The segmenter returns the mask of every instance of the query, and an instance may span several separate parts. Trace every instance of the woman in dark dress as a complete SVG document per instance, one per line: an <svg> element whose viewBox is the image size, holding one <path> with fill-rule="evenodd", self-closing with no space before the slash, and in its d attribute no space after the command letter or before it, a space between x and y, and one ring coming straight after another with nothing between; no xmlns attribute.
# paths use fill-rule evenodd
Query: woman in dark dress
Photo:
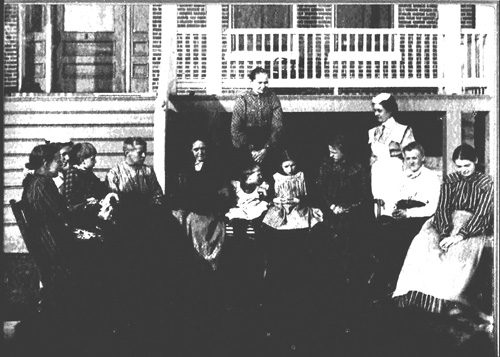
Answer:
<svg viewBox="0 0 500 357"><path fill-rule="evenodd" d="M221 175L221 170L207 154L207 146L204 140L198 138L191 143L191 153L189 161L179 172L169 185L170 197L168 201L174 215L185 229L199 255L209 262L214 270L217 268L217 261L225 236L224 214L228 208L228 201L229 189Z"/></svg>
<svg viewBox="0 0 500 357"><path fill-rule="evenodd" d="M338 288L333 287L332 281L342 285L348 283L348 291L356 298L362 298L364 289L369 277L370 250L368 237L370 233L369 227L373 214L373 199L370 187L370 181L368 169L352 158L352 150L346 137L342 135L337 135L328 142L329 156L321 164L316 184L317 205L322 209L326 231L319 247L313 248L322 255L317 261L327 265L318 273L326 275L324 287L330 286L333 291L327 292L327 294L338 294Z"/></svg>
<svg viewBox="0 0 500 357"><path fill-rule="evenodd" d="M88 314L95 309L90 308L90 303L88 286L83 283L74 262L75 253L79 248L76 235L67 223L69 213L63 196L59 193L53 178L57 176L61 168L62 163L59 148L53 144L35 146L31 153L26 167L33 172L27 175L23 182L23 189L22 199L25 204L25 212L29 227L29 239L27 243L29 251L33 256L40 274L42 285L40 307L44 324L40 331L35 332L36 336L47 341L47 347L54 348L79 348L74 345L75 339L97 330L97 319L93 320L94 315ZM95 326L94 330L88 328L91 321Z"/></svg>
<svg viewBox="0 0 500 357"><path fill-rule="evenodd" d="M106 195L109 191L105 183L103 182L94 174L93 169L96 163L96 159L97 151L91 143L85 142L83 143L77 143L72 149L70 153L70 167L67 171L62 191L65 198L71 214L71 222L76 227L91 231L95 231L98 224L98 213L101 207L99 203Z"/></svg>
<svg viewBox="0 0 500 357"><path fill-rule="evenodd" d="M269 82L269 73L261 67L256 67L249 73L250 85L251 88L236 99L232 114L231 127L231 136L233 145L239 152L238 162L235 164L246 163L252 161L260 165L263 171L263 176L266 181L270 182L276 166L276 156L282 136L283 130L283 112L279 98L268 88Z"/></svg>

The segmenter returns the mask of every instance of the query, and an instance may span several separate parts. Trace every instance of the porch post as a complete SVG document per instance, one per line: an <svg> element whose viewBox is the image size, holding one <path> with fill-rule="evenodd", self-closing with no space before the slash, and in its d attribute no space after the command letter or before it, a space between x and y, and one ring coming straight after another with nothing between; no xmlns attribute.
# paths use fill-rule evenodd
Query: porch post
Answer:
<svg viewBox="0 0 500 357"><path fill-rule="evenodd" d="M486 143L485 147L486 151L486 173L492 177L494 185L493 189L497 195L500 190L500 178L498 174L498 169L500 162L498 151L498 142L499 138L498 131L498 115L497 108L493 108L487 115L486 128ZM493 307L492 314L494 321L494 327L493 336L498 336L498 323L500 319L500 311L498 306L500 299L499 293L500 283L500 244L497 242L500 235L500 203L498 199L494 199L494 215L493 228L494 226L493 255L494 259L493 264L493 280L492 293L493 291L492 302ZM498 106L498 97L496 94L491 102ZM497 338L496 352L500 351L500 342Z"/></svg>
<svg viewBox="0 0 500 357"><path fill-rule="evenodd" d="M26 15L26 5L20 3L18 10L18 71L18 92L20 92L22 88L22 85L25 74L25 67L26 61L25 57L26 45L25 41L26 33L25 27Z"/></svg>
<svg viewBox="0 0 500 357"><path fill-rule="evenodd" d="M438 28L444 36L444 40L438 54L440 62L443 66L444 82L444 87L440 88L444 94L462 94L462 63L463 59L459 57L457 59L457 54L464 53L460 49L461 31L460 4L438 4Z"/></svg>
<svg viewBox="0 0 500 357"><path fill-rule="evenodd" d="M162 5L162 21L161 50L161 60L159 81L157 93L157 97L155 101L154 122L154 167L160 185L165 193L166 179L166 172L165 174L166 165L165 161L166 155L166 133L168 118L168 109L176 110L169 100L170 93L175 94L177 52L176 51L177 17L177 5L173 4Z"/></svg>
<svg viewBox="0 0 500 357"><path fill-rule="evenodd" d="M219 3L210 3L206 5L207 7L207 59L206 90L207 94L220 95L222 94L222 70L221 66L222 54L222 5Z"/></svg>
<svg viewBox="0 0 500 357"><path fill-rule="evenodd" d="M444 132L443 139L444 137L443 150L443 167L444 169L443 176L447 175L453 171L453 162L451 157L455 148L462 144L462 120L461 116L462 114L459 106L458 105L457 101L453 101L454 105L447 111L446 116L444 122Z"/></svg>
<svg viewBox="0 0 500 357"><path fill-rule="evenodd" d="M54 22L55 22L53 5L46 5L45 30L44 28L45 36L45 93L51 93L52 89L53 70L54 58L53 44Z"/></svg>

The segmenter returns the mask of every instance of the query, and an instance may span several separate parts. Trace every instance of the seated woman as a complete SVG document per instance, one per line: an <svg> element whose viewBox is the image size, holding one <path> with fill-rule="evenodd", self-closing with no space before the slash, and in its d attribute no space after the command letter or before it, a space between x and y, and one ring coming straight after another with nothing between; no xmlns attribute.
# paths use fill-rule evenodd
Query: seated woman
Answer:
<svg viewBox="0 0 500 357"><path fill-rule="evenodd" d="M69 228L67 219L69 212L64 199L60 194L53 180L58 174L62 165L61 156L58 146L51 144L36 146L31 153L26 167L34 172L27 175L23 182L23 188L22 199L25 203L25 212L29 225L31 241L30 252L33 256L40 272L40 278L43 285L40 307L42 312L51 323L43 333L54 333L53 338L62 343L70 342L64 338L69 337L66 333L76 332L75 327L81 332L87 330L82 321L90 322L96 316L88 313L97 311L88 307L90 292L88 285L84 285L73 258L78 247L75 233Z"/></svg>
<svg viewBox="0 0 500 357"><path fill-rule="evenodd" d="M70 153L70 167L67 171L63 185L62 192L71 213L70 216L71 224L76 227L90 231L95 231L99 223L98 214L101 207L99 203L106 195L109 191L106 184L103 182L94 174L93 169L96 163L96 159L97 151L91 143L85 142L75 144Z"/></svg>
<svg viewBox="0 0 500 357"><path fill-rule="evenodd" d="M173 210L172 212L185 229L199 255L209 262L214 270L217 268L217 260L224 241L225 233L224 213L228 206L227 200L228 192L227 186L220 174L220 170L208 154L205 140L197 138L191 142L191 158L170 183L168 189L170 191L168 203Z"/></svg>
<svg viewBox="0 0 500 357"><path fill-rule="evenodd" d="M345 136L337 135L328 142L329 158L325 159L320 168L317 184L317 198L323 211L326 225L329 229L330 240L338 246L334 249L342 254L346 264L344 268L350 278L360 281L361 277L359 275L366 265L365 259L368 255L368 241L363 238L368 236L369 229L367 224L371 216L371 208L373 200L370 188L369 174L367 169L353 159L351 149Z"/></svg>
<svg viewBox="0 0 500 357"><path fill-rule="evenodd" d="M419 307L431 312L444 312L457 303L461 306L470 305L465 292L480 260L487 235L491 234L493 222L493 184L491 178L475 170L478 159L475 149L466 143L454 149L452 159L458 171L444 177L436 213L424 225L410 246L393 295L399 307L414 306Z"/></svg>

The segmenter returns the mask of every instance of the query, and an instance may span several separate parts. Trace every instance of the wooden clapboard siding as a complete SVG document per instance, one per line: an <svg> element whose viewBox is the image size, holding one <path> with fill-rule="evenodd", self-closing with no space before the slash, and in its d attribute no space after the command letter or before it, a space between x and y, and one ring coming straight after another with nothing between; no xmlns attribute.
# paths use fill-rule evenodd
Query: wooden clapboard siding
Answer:
<svg viewBox="0 0 500 357"><path fill-rule="evenodd" d="M154 98L150 95L127 96L111 95L97 96L88 95L82 96L54 97L50 96L20 97L6 98L4 103L4 156L3 160L4 176L4 253L25 253L26 249L9 205L9 199L20 199L22 191L22 181L24 177L24 166L33 147L44 142L45 137L69 137L75 142L87 141L92 143L98 151L95 173L100 179L104 178L109 169L123 158L122 143L127 136L141 136L148 142L148 156L145 163L153 164L153 122Z"/></svg>

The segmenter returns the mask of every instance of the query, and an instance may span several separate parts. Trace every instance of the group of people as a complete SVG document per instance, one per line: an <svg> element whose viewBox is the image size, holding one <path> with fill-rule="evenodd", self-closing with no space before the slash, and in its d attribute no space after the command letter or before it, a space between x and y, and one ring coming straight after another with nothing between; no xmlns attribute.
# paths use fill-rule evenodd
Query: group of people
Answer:
<svg viewBox="0 0 500 357"><path fill-rule="evenodd" d="M279 99L268 87L269 74L259 66L250 73L251 89L236 100L231 123L231 138L238 157L229 170L211 155L209 142L201 136L194 137L189 144L189 160L176 172L167 172L166 193L162 190L152 167L146 164L147 144L141 137L127 138L123 144L124 160L110 169L103 182L93 172L98 150L90 143L49 143L34 147L26 167L29 171L23 183L23 194L32 236L36 237L37 257L44 294L42 310L56 311L61 316L75 312L74 300L88 295L90 281L103 281L101 289L108 289L109 281L122 274L121 283L130 287L136 267L147 265L158 271L145 251L154 251L157 261L170 260L180 264L182 259L175 259L171 247L180 247L217 273L225 248L226 226L233 227L233 240L255 240L262 277L273 283L267 290L273 309L281 305L275 294L286 296L297 294L297 279L309 263L320 267L313 274L325 276L322 284L329 284L328 270L346 269L341 275L353 284L356 294L367 293L361 287L371 276L385 294L391 293L399 306L419 306L433 312L443 311L447 302L467 303L466 290L476 268L493 221L493 186L490 178L476 170L478 156L474 148L466 144L459 146L451 156L457 170L440 180L435 172L425 167L425 150L415 139L411 127L400 124L395 119L398 109L394 95L383 93L373 98L372 105L379 124L368 132L371 156L366 163L356 160L350 138L346 133L334 135L327 144L329 153L320 166L315 179L311 182L302 169L294 148L281 146L283 131L283 113ZM82 241L97 241L98 247L111 243L114 261L94 247L81 255ZM105 310L113 305L113 298L134 294L129 290L118 289L106 304L97 295L88 298ZM365 271L370 259L378 262L374 275ZM246 236L249 227L253 228L256 237ZM159 246L171 251L162 255ZM135 303L129 299L127 307Z"/></svg>

